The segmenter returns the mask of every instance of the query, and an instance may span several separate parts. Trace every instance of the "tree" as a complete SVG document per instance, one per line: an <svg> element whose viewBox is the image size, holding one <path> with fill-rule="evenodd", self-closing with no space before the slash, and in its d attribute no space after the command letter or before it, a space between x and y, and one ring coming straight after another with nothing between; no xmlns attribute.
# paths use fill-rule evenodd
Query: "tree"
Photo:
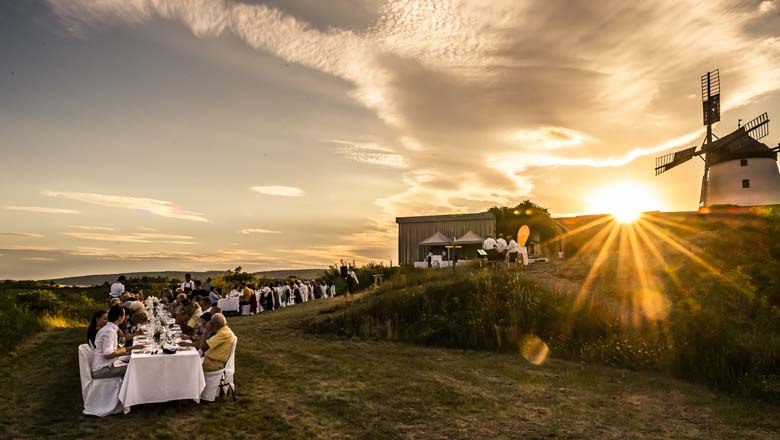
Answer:
<svg viewBox="0 0 780 440"><path fill-rule="evenodd" d="M539 237L542 242L548 241L558 235L559 231L558 227L553 220L548 209L529 200L526 200L514 207L492 207L488 211L494 214L496 221L496 234L509 235L516 237L518 229L523 225L529 226L532 234L538 233Z"/></svg>

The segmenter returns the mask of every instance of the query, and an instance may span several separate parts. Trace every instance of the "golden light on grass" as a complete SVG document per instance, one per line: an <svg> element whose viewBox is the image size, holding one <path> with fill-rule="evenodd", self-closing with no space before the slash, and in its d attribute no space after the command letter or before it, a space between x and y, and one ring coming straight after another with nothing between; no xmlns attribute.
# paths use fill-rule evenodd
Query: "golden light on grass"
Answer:
<svg viewBox="0 0 780 440"><path fill-rule="evenodd" d="M587 199L590 211L594 213L609 214L620 223L631 223L639 219L642 212L660 209L661 204L656 194L647 186L640 183L623 181L613 183L595 190Z"/></svg>
<svg viewBox="0 0 780 440"><path fill-rule="evenodd" d="M547 358L549 351L547 344L539 338L535 336L531 336L524 338L520 345L520 351L522 356L529 362L535 365L541 365Z"/></svg>

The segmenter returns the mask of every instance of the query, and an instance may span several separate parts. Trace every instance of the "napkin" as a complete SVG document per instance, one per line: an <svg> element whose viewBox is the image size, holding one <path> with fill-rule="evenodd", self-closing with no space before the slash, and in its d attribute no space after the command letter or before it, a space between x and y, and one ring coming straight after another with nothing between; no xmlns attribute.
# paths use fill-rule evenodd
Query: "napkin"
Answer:
<svg viewBox="0 0 780 440"><path fill-rule="evenodd" d="M163 345L163 352L168 354L172 354L176 352L180 348L178 345L174 344L167 343Z"/></svg>

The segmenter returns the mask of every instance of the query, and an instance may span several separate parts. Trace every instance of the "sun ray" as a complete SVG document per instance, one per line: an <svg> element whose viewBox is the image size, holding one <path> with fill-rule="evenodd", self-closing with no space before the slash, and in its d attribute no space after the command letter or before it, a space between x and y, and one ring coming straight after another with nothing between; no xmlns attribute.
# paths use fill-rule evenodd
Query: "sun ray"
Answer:
<svg viewBox="0 0 780 440"><path fill-rule="evenodd" d="M583 225L577 227L562 234L557 235L544 243L545 245L562 239L568 238L585 231L607 222L614 221L614 219L607 215L604 215Z"/></svg>
<svg viewBox="0 0 780 440"><path fill-rule="evenodd" d="M723 272L689 249L692 245L679 237L674 237L670 234L662 230L650 222L643 222L644 225L651 233L671 246L722 281L726 282L742 292L747 292L747 290L722 273ZM677 241L679 240L689 246L687 247Z"/></svg>
<svg viewBox="0 0 780 440"><path fill-rule="evenodd" d="M611 229L619 224L609 217L608 217L611 221L607 223L595 234L584 243L576 252L573 257L577 257L597 248L600 242L602 244L611 230Z"/></svg>
<svg viewBox="0 0 780 440"><path fill-rule="evenodd" d="M668 226L681 229L689 232L696 233L701 232L701 229L696 228L687 224L666 218L664 218L657 216L648 215L643 217L643 219L656 223L660 223Z"/></svg>
<svg viewBox="0 0 780 440"><path fill-rule="evenodd" d="M620 225L615 221L609 231L608 235L591 267L576 296L573 307L574 311L579 310L583 303L586 295L597 274L598 270L602 265L608 256L608 252L618 233Z"/></svg>
<svg viewBox="0 0 780 440"><path fill-rule="evenodd" d="M642 222L638 222L634 224L636 232L640 239L656 260L660 262L663 266L664 270L669 276L676 288L681 289L682 285L674 270L667 264L662 254L653 241L652 241L642 225Z"/></svg>

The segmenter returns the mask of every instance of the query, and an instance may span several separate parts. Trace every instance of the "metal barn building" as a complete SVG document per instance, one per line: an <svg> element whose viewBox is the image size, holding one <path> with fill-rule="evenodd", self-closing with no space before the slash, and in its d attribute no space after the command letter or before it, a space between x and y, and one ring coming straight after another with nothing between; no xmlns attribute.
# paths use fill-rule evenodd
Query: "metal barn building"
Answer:
<svg viewBox="0 0 780 440"><path fill-rule="evenodd" d="M417 261L423 261L428 251L428 247L418 245L438 232L452 239L462 237L470 231L483 239L489 235L495 236L496 230L496 220L493 214L488 212L478 213L422 216L410 217L397 217L395 222L399 225L398 242L398 256L400 265L411 265ZM468 254L467 258L471 259L477 257Z"/></svg>

